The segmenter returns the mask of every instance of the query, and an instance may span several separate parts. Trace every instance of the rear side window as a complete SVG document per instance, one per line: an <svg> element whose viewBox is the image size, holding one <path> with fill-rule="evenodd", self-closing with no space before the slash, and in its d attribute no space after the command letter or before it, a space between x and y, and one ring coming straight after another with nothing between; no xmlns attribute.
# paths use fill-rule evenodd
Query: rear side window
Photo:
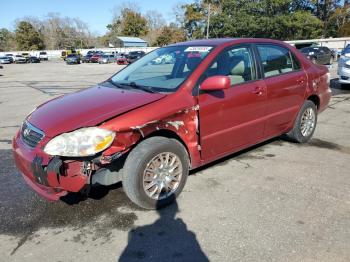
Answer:
<svg viewBox="0 0 350 262"><path fill-rule="evenodd" d="M299 60L291 53L292 60L293 64L293 70L299 70L301 69L301 65Z"/></svg>
<svg viewBox="0 0 350 262"><path fill-rule="evenodd" d="M261 60L265 77L269 77L291 72L294 70L300 69L300 63L296 62L296 66L294 69L293 66L292 57L290 51L286 48L276 45L257 45L257 47Z"/></svg>

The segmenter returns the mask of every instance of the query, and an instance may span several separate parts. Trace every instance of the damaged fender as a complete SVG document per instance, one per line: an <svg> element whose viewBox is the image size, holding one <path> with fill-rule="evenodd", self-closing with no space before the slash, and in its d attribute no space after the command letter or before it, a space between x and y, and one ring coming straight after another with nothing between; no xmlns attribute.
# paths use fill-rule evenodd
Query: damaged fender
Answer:
<svg viewBox="0 0 350 262"><path fill-rule="evenodd" d="M160 110L161 114L150 114L146 111L151 110L150 106L143 107L141 110L138 109L128 113L125 119L129 123L123 123L124 121L123 116L111 120L101 125L102 128L107 128L116 131L116 139L110 148L103 152L101 159L101 163L109 163L108 158L117 153L123 154L128 151L140 140L149 136L158 131L170 131L178 136L182 140L188 151L191 163L191 168L194 168L200 165L201 161L200 154L199 136L198 125L199 125L198 114L199 106L193 103L196 101L191 100L191 107L179 108L181 105L172 108L168 106L166 110ZM140 114L146 116L153 116L155 118L144 122ZM140 120L133 123L129 119ZM164 99L165 104L167 99ZM136 116L129 116L132 114Z"/></svg>

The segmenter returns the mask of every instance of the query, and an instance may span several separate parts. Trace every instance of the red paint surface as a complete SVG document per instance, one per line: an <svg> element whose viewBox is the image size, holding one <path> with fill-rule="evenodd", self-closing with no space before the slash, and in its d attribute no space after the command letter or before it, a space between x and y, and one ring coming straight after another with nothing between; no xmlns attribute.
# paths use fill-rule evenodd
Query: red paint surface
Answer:
<svg viewBox="0 0 350 262"><path fill-rule="evenodd" d="M35 126L44 131L46 136L35 149L30 149L22 143L18 135L14 139L13 146L16 165L29 181L31 186L42 195L47 196L50 188L43 190L40 185L35 186L30 168L31 163L36 155L42 156L46 165L51 159L41 150L51 137L82 127L99 125L117 132L116 139L110 147L101 154L101 165L108 163L108 157L120 152L125 153L141 140L161 131L176 135L188 149L192 169L229 154L286 132L292 128L297 114L303 102L311 96L317 96L320 101L319 113L326 108L330 99L330 92L326 75L328 71L327 67L314 65L294 48L280 41L261 39L217 39L203 41L191 41L190 46L207 45L214 46L213 50L198 66L176 92L168 95L129 91L105 87L94 87L55 99L44 104L31 114L28 120ZM224 48L239 44L256 42L278 44L288 48L301 62L302 70L259 80L243 83L232 88L213 90L214 80L210 80L210 89L197 96L193 91L205 70ZM57 199L59 194L69 191L79 191L90 179L81 173L81 162L72 161L64 164L65 177L58 180L49 174L49 182L54 191L52 199ZM177 45L190 44L186 42Z"/></svg>
<svg viewBox="0 0 350 262"><path fill-rule="evenodd" d="M213 76L211 77L206 79L201 85L201 90L207 90L205 91L216 90L220 90L229 89L231 86L230 82L230 78L226 76Z"/></svg>

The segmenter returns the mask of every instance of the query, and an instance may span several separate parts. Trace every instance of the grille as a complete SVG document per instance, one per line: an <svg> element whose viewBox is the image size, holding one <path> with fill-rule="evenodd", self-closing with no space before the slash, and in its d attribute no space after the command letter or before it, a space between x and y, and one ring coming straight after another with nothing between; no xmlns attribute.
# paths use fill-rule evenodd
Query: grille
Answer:
<svg viewBox="0 0 350 262"><path fill-rule="evenodd" d="M44 136L44 133L40 130L29 123L30 122L25 121L22 126L21 131L21 137L25 144L26 144L29 146L34 148L40 142Z"/></svg>

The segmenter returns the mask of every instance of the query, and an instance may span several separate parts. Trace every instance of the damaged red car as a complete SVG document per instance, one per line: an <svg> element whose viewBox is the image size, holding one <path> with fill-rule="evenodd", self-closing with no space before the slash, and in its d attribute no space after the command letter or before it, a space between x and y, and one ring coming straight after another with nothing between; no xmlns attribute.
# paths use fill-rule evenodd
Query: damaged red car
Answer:
<svg viewBox="0 0 350 262"><path fill-rule="evenodd" d="M70 192L86 192L88 188L97 185L110 185L121 181L126 195L136 204L146 209L158 208L169 204L183 189L190 170L271 138L285 134L295 141L301 143L307 142L314 133L318 114L327 107L331 94L329 86L330 76L326 67L313 64L293 47L280 41L264 39L214 39L179 43L155 50L126 67L106 81L96 86L56 98L37 107L25 120L13 140L13 151L16 164L26 181L36 192L50 200L56 200ZM156 64L152 63L156 58L170 56L174 58L170 63Z"/></svg>

